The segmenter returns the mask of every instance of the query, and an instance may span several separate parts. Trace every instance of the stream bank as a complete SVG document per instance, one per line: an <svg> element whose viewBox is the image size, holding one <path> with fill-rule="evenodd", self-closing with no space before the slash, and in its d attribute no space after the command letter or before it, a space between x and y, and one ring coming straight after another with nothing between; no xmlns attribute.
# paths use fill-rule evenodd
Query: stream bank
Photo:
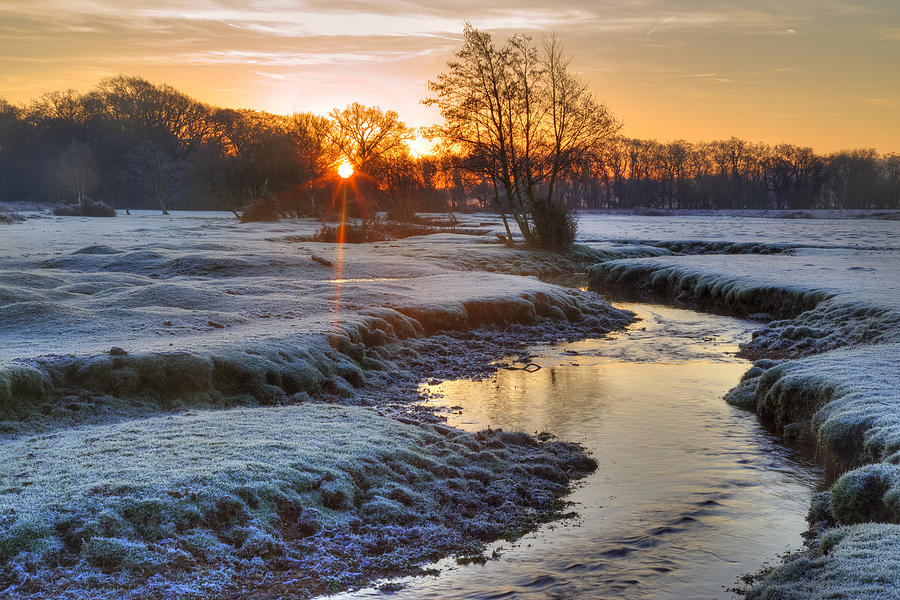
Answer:
<svg viewBox="0 0 900 600"><path fill-rule="evenodd" d="M822 469L806 455L783 445L751 413L725 404L721 397L751 364L734 354L759 323L655 305L616 304L639 315L639 322L605 337L534 346L503 361L510 366L485 379L465 378L422 385L422 392L453 426L473 432L487 427L549 433L582 444L598 463L598 470L581 481L569 498L578 518L546 526L514 543L492 546L500 557L485 564L459 566L447 560L436 564L442 575L393 581L395 598L475 599L480 598L575 598L702 599L730 597L739 576L778 554L801 545L808 503L822 482ZM342 599L380 597L378 589L338 596ZM541 366L531 373L520 369L527 363Z"/></svg>

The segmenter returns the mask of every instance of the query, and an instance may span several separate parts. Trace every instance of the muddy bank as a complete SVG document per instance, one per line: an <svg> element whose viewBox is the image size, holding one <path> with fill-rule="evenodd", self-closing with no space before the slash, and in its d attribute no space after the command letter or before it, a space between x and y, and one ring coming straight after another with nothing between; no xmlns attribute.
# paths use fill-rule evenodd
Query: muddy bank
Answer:
<svg viewBox="0 0 900 600"><path fill-rule="evenodd" d="M613 289L665 297L671 301L768 321L741 350L743 355L760 359L726 398L729 402L753 410L788 439L814 442L845 471L829 490L814 498L809 517L812 536L805 551L790 555L784 565L765 571L746 593L751 598L869 597L898 598L895 582L900 576L897 540L900 536L900 451L900 343L900 306L896 303L900 282L895 253L846 253L805 251L796 256L748 257L686 257L613 261L590 268L591 288L598 291Z"/></svg>

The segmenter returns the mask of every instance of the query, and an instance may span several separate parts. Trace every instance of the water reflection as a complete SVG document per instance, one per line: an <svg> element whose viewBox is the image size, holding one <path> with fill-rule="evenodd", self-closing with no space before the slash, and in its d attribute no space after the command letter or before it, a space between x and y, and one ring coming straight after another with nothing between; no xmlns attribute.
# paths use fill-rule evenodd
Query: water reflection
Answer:
<svg viewBox="0 0 900 600"><path fill-rule="evenodd" d="M577 520L548 526L512 545L499 546L503 556L484 565L457 566L443 560L441 577L405 580L398 598L724 598L740 573L753 570L787 548L799 546L809 499L822 475L816 467L777 443L750 414L727 406L721 398L749 365L733 355L754 324L745 321L656 306L624 304L643 318L626 332L607 338L532 349L531 356L510 357L510 364L526 360L543 366L539 371L501 370L493 379L451 381L424 387L447 412L450 424L472 430L495 427L535 432L546 431L587 446L600 466L571 496L580 516ZM368 590L344 597L372 597L382 593Z"/></svg>

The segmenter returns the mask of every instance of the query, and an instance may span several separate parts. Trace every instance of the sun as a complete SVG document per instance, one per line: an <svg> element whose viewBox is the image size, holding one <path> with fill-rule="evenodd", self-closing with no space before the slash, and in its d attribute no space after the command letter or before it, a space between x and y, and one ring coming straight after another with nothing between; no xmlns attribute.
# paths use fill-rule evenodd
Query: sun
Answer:
<svg viewBox="0 0 900 600"><path fill-rule="evenodd" d="M346 179L353 175L354 170L352 164L348 162L342 162L338 168L338 174L341 178Z"/></svg>

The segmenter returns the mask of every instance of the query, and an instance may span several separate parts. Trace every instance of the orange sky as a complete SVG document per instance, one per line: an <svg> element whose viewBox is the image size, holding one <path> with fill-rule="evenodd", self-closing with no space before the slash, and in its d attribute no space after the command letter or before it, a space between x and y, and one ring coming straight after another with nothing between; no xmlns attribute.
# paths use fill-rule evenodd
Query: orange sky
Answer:
<svg viewBox="0 0 900 600"><path fill-rule="evenodd" d="M438 73L459 43L465 19L502 37L516 31L534 35L556 31L573 57L572 65L625 123L624 134L643 138L705 140L736 136L755 141L807 144L822 152L863 146L900 153L900 8L895 0L702 1L698 0L559 0L551 4L533 1L355 0L339 3L316 0L211 0L136 2L125 0L5 0L0 6L0 97L22 103L52 89L88 89L104 76L123 73L173 85L198 99L222 106L258 108L280 113L309 110L322 113L355 100L396 110L409 125L424 125L438 117L420 104L428 79Z"/></svg>

